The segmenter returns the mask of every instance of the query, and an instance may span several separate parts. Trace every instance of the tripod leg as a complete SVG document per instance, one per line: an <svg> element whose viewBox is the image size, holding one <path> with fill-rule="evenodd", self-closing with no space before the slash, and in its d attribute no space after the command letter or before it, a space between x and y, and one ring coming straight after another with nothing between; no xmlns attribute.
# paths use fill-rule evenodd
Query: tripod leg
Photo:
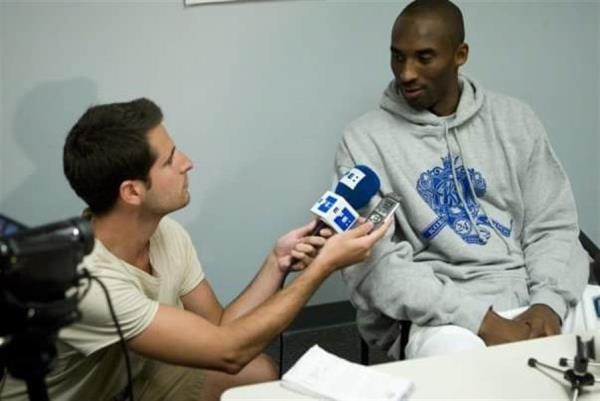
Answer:
<svg viewBox="0 0 600 401"><path fill-rule="evenodd" d="M571 401L577 401L579 396L580 388L577 386L572 389L572 396Z"/></svg>
<svg viewBox="0 0 600 401"><path fill-rule="evenodd" d="M528 361L528 365L531 367L539 369L540 367L560 373L565 373L566 371L547 364L543 363L539 361L534 358L530 358Z"/></svg>

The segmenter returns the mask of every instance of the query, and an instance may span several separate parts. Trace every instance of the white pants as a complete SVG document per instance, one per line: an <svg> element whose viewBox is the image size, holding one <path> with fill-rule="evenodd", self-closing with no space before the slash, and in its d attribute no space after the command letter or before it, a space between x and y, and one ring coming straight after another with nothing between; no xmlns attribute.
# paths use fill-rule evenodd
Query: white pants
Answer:
<svg viewBox="0 0 600 401"><path fill-rule="evenodd" d="M451 353L480 348L484 348L486 346L482 339L470 330L455 325L433 326L419 326L412 323L408 342L405 350L407 359L418 358ZM600 296L600 286L587 285L581 298L577 305L569 310L562 326L562 333L583 333L600 330L600 318L597 313L594 304L594 299ZM529 307L523 307L515 309L497 313L506 318L511 319L525 311Z"/></svg>

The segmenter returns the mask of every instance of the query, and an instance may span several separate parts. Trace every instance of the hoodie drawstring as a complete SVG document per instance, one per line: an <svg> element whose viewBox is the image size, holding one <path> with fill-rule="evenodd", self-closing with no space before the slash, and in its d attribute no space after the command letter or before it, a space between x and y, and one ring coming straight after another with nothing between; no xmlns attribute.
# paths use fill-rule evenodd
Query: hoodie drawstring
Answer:
<svg viewBox="0 0 600 401"><path fill-rule="evenodd" d="M509 254L512 254L513 250L509 242L505 238L499 231L493 222L483 204L478 202L478 198L474 190L474 186L471 179L468 169L465 154L463 151L462 147L455 129L453 132L454 138L458 146L459 151L462 157L463 167L465 170L468 184L470 192L474 200L477 205L483 212L487 218L493 231L494 231L504 244ZM447 133L448 129L446 124L446 141L447 139Z"/></svg>
<svg viewBox="0 0 600 401"><path fill-rule="evenodd" d="M483 241L483 235L479 229L474 218L471 213L465 200L462 193L461 188L458 183L456 169L454 163L454 154L453 154L449 143L448 132L448 126L447 122L444 122L444 135L449 155L453 181L460 201L462 204L465 210L470 222L474 228L480 240ZM464 157L463 159L463 168L464 166ZM466 172L468 177L468 169ZM476 197L474 202L477 202ZM469 184L470 186L470 179Z"/></svg>

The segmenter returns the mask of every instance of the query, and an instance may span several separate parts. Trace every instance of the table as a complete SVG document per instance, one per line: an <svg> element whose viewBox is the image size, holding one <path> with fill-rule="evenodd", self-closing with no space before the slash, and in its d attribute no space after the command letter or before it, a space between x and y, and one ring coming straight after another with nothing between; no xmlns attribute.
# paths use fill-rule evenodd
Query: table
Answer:
<svg viewBox="0 0 600 401"><path fill-rule="evenodd" d="M559 358L564 357L571 359L575 356L576 350L575 334L562 335L490 347L485 349L427 358L373 365L368 368L413 380L415 387L415 391L410 400L550 400L570 400L570 386L559 373L546 374L527 365L528 358L533 357L545 363L557 366ZM293 392L282 387L279 381L265 383L234 388L224 392L221 401L276 400L314 400L316 399ZM579 397L580 401L600 401L600 382L587 388ZM597 349L600 354L600 331L594 334ZM600 378L600 368L589 367L596 378Z"/></svg>

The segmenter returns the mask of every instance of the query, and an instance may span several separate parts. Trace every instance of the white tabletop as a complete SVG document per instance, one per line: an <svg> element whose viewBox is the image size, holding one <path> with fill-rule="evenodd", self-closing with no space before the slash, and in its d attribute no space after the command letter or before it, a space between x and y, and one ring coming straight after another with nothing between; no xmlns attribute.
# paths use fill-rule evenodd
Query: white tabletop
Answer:
<svg viewBox="0 0 600 401"><path fill-rule="evenodd" d="M563 379L560 373L545 374L527 365L528 358L533 357L549 365L558 366L559 358L564 357L572 359L576 352L576 343L574 334L557 336L491 347L481 350L465 352L457 354L375 365L370 368L396 376L407 378L414 382L416 388L410 400L463 400L570 400L570 384ZM221 398L222 401L255 400L316 400L283 388L278 380L262 384L238 387L226 391ZM582 401L600 401L600 382L587 388L578 398ZM590 372L599 380L600 369L590 367ZM600 332L595 335L596 348L600 351Z"/></svg>

